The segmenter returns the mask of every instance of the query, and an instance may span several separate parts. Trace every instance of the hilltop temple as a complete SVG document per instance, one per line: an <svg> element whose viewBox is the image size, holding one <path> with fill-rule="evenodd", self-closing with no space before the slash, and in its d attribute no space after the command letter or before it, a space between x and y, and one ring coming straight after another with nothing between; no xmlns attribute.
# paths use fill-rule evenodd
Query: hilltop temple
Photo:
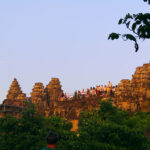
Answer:
<svg viewBox="0 0 150 150"><path fill-rule="evenodd" d="M5 115L10 114L20 118L22 109L24 109L25 103L33 103L38 111L38 112L47 117L49 117L53 115L61 117L73 122L73 124L77 124L80 116L80 111L89 111L92 109L99 109L98 97L94 96L95 97L84 97L80 99L74 98L69 101L61 101L60 96L63 92L60 82L58 78L52 78L45 88L43 83L39 82L35 83L29 97L27 99L26 95L21 90L20 86L17 80L18 79L14 79L8 91L6 98L0 106L0 117L4 117ZM126 79L122 79L115 90L115 95L108 98L112 98L115 106L133 113L137 111L141 111L150 112L150 62L140 67L137 67L135 72L132 76L131 80ZM101 99L106 99L106 97L101 97Z"/></svg>
<svg viewBox="0 0 150 150"><path fill-rule="evenodd" d="M30 92L30 96L28 99L26 96L21 90L20 86L17 80L18 79L14 79L8 91L7 97L6 98L0 106L0 117L4 117L8 114L10 114L14 116L19 117L21 116L21 112L24 107L25 103L33 103L35 106L38 112L47 117L49 117L53 115L65 118L69 121L73 122L75 126L73 130L76 130L80 113L80 111L88 111L92 109L93 108L98 108L99 106L98 102L96 97L79 99L73 99L70 101L60 101L60 96L63 91L62 91L59 79L57 78L52 78L48 85L44 88L44 86L42 83L38 82L34 85L31 94Z"/></svg>

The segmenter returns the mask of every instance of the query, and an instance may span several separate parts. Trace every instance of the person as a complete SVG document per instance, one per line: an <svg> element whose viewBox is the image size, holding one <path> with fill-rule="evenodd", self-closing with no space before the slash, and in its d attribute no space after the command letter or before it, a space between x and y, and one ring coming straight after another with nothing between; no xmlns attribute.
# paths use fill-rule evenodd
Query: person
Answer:
<svg viewBox="0 0 150 150"><path fill-rule="evenodd" d="M81 93L78 89L78 98L81 99Z"/></svg>
<svg viewBox="0 0 150 150"><path fill-rule="evenodd" d="M103 96L104 94L104 87L105 86L101 85L101 92Z"/></svg>
<svg viewBox="0 0 150 150"><path fill-rule="evenodd" d="M66 101L67 99L68 101L68 96L66 92L64 95Z"/></svg>
<svg viewBox="0 0 150 150"><path fill-rule="evenodd" d="M94 95L93 94L93 88L91 86L90 91L90 96Z"/></svg>
<svg viewBox="0 0 150 150"><path fill-rule="evenodd" d="M111 91L111 88L108 86L106 87L107 91L107 95L110 95Z"/></svg>
<svg viewBox="0 0 150 150"><path fill-rule="evenodd" d="M63 101L64 99L64 93L62 91L60 94L60 101Z"/></svg>
<svg viewBox="0 0 150 150"><path fill-rule="evenodd" d="M78 94L76 90L74 93L75 100L76 99L77 99Z"/></svg>
<svg viewBox="0 0 150 150"><path fill-rule="evenodd" d="M112 88L112 84L109 80L107 87Z"/></svg>
<svg viewBox="0 0 150 150"><path fill-rule="evenodd" d="M58 135L54 132L51 131L51 133L50 131L46 139L47 141L47 147L40 149L43 150L55 150L56 146L58 143L59 139Z"/></svg>
<svg viewBox="0 0 150 150"><path fill-rule="evenodd" d="M106 97L107 91L107 86L105 84L103 88L104 90L104 94Z"/></svg>
<svg viewBox="0 0 150 150"><path fill-rule="evenodd" d="M84 88L82 91L82 98L85 98L86 93L85 92Z"/></svg>
<svg viewBox="0 0 150 150"><path fill-rule="evenodd" d="M70 95L71 94L67 93L66 92L67 100L70 100Z"/></svg>
<svg viewBox="0 0 150 150"><path fill-rule="evenodd" d="M96 96L96 91L95 87L93 87L92 94L92 96Z"/></svg>
<svg viewBox="0 0 150 150"><path fill-rule="evenodd" d="M90 97L90 90L91 89L87 88L86 96L87 98Z"/></svg>
<svg viewBox="0 0 150 150"><path fill-rule="evenodd" d="M96 96L99 96L100 93L99 86L96 86Z"/></svg>

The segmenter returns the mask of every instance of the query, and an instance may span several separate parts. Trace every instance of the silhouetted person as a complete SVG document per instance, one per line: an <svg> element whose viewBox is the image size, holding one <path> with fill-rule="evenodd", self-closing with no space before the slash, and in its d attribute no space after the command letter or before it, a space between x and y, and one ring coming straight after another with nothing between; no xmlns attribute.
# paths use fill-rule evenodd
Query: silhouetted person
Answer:
<svg viewBox="0 0 150 150"><path fill-rule="evenodd" d="M58 139L59 141L58 135L54 132L50 132L47 137L46 139L47 141L47 147L40 149L43 150L55 150L56 145L58 144Z"/></svg>

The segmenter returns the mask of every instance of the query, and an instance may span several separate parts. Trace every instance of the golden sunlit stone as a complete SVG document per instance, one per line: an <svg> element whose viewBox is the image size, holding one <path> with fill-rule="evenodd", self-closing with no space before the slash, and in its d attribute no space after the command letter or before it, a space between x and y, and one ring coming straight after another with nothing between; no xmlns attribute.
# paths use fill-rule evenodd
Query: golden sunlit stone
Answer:
<svg viewBox="0 0 150 150"><path fill-rule="evenodd" d="M36 82L33 88L31 94L30 92L31 96L31 99L32 103L37 104L38 103L42 103L46 102L46 93L44 89L43 83L39 82L37 84Z"/></svg>
<svg viewBox="0 0 150 150"><path fill-rule="evenodd" d="M57 78L52 78L48 85L46 86L46 90L48 94L49 100L49 101L53 101L53 100L57 101L60 100L60 96L62 92L62 91L59 79Z"/></svg>
<svg viewBox="0 0 150 150"><path fill-rule="evenodd" d="M22 94L22 92L19 84L18 83L17 79L15 77L14 80L11 85L8 91L7 98L7 99L11 100L15 100L19 94Z"/></svg>
<svg viewBox="0 0 150 150"><path fill-rule="evenodd" d="M61 88L60 82L58 78L52 78L48 85L44 88L43 84L39 82L35 84L32 90L30 99L29 97L27 102L31 102L34 103L36 108L37 112L47 117L53 116L58 116L66 119L73 122L73 126L72 130L77 130L77 123L80 117L80 112L83 111L89 111L93 109L99 109L99 104L98 99L101 97L85 97L82 99L74 98L69 100L65 100L61 101L60 96L63 92ZM115 90L115 96L110 97L108 97L113 99L114 103L113 104L120 108L128 111L132 113L137 111L141 111L150 112L150 63L146 64L145 64L141 67L137 67L135 72L131 80L127 79L121 80L116 89ZM0 113L0 116L5 116L8 112L17 115L21 111L20 107L23 108L23 102L27 99L25 94L23 94L19 85L16 79L12 82L12 83L8 92L7 98L3 103L1 107L2 111L3 111L5 107L5 113ZM107 96L103 95L102 94L101 99L102 100L107 100L108 98ZM20 106L18 107L20 108L16 107L15 106ZM7 107L5 105L6 103Z"/></svg>
<svg viewBox="0 0 150 150"><path fill-rule="evenodd" d="M115 93L117 106L126 110L128 110L132 112L139 111L143 111L150 112L150 75L150 63L147 63L140 67L137 67L135 72L133 76L132 74L132 78L130 82L130 80L121 80L121 82L119 83Z"/></svg>
<svg viewBox="0 0 150 150"><path fill-rule="evenodd" d="M8 92L6 100L4 100L3 104L8 105L23 107L24 107L24 102L28 100L27 99L26 94L22 93L20 86L16 78L15 78L12 83L8 91Z"/></svg>

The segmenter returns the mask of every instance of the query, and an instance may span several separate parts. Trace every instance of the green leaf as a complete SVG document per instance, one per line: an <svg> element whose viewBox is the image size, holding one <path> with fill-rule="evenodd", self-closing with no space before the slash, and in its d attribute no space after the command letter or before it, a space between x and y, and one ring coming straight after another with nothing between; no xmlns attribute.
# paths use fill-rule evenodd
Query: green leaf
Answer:
<svg viewBox="0 0 150 150"><path fill-rule="evenodd" d="M133 19L133 16L132 18L131 14L128 13L125 17L126 21L128 19Z"/></svg>
<svg viewBox="0 0 150 150"><path fill-rule="evenodd" d="M129 28L130 22L130 21L126 23L127 28Z"/></svg>
<svg viewBox="0 0 150 150"><path fill-rule="evenodd" d="M133 31L135 31L136 27L137 24L135 23L133 23L132 28Z"/></svg>
<svg viewBox="0 0 150 150"><path fill-rule="evenodd" d="M148 2L149 6L150 4L150 0L143 0L144 2Z"/></svg>
<svg viewBox="0 0 150 150"><path fill-rule="evenodd" d="M108 40L111 39L111 40L118 39L120 35L121 34L116 33L112 33L110 34L109 35Z"/></svg>
<svg viewBox="0 0 150 150"><path fill-rule="evenodd" d="M123 19L121 18L118 23L118 24L122 24Z"/></svg>
<svg viewBox="0 0 150 150"><path fill-rule="evenodd" d="M139 20L137 21L136 22L137 25L141 24L141 21Z"/></svg>
<svg viewBox="0 0 150 150"><path fill-rule="evenodd" d="M128 40L130 40L136 42L136 39L133 35L129 34L124 34L123 37L124 37Z"/></svg>

